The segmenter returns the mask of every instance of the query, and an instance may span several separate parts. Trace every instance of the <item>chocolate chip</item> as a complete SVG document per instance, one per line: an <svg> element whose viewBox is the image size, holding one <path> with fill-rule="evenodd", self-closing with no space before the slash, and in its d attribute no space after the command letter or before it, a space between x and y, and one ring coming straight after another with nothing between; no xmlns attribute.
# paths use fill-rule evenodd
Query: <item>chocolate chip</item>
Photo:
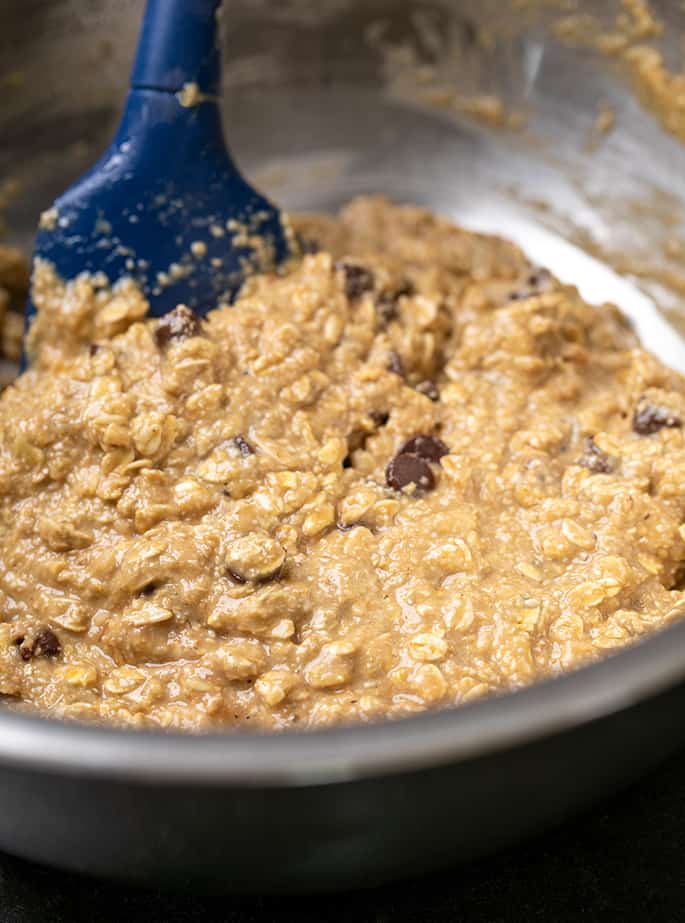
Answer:
<svg viewBox="0 0 685 923"><path fill-rule="evenodd" d="M408 440L401 448L398 454L414 454L427 461L437 462L445 455L449 454L449 449L442 440L435 436L426 434L417 434Z"/></svg>
<svg viewBox="0 0 685 923"><path fill-rule="evenodd" d="M92 342L89 346L89 354L92 358L93 357L97 354L100 348L100 345L96 343Z"/></svg>
<svg viewBox="0 0 685 923"><path fill-rule="evenodd" d="M380 427L386 425L389 419L390 415L387 411L373 410L369 412L369 416L376 426Z"/></svg>
<svg viewBox="0 0 685 923"><path fill-rule="evenodd" d="M18 645L20 654L23 660L28 661L34 657L40 656L49 657L55 657L59 655L61 651L61 645L59 640L55 633L48 628L42 628L34 638L32 642L26 640L25 636L21 636L14 641Z"/></svg>
<svg viewBox="0 0 685 923"><path fill-rule="evenodd" d="M614 464L611 458L597 446L592 436L586 436L584 444L584 452L577 461L577 464L586 468L594 473L609 473L613 470Z"/></svg>
<svg viewBox="0 0 685 923"><path fill-rule="evenodd" d="M244 438L240 433L233 438L233 441L243 457L248 457L255 454L255 449L249 441Z"/></svg>
<svg viewBox="0 0 685 923"><path fill-rule="evenodd" d="M639 401L634 414L632 425L635 432L640 435L649 435L657 432L664 428L678 428L682 426L682 421L674 412L662 406L654 404L643 396Z"/></svg>
<svg viewBox="0 0 685 923"><path fill-rule="evenodd" d="M351 300L357 300L365 293L373 289L375 280L372 272L366 266L344 262L336 265L344 272L344 285L347 298Z"/></svg>
<svg viewBox="0 0 685 923"><path fill-rule="evenodd" d="M389 486L398 491L413 483L421 490L429 490L435 487L435 478L428 462L416 454L400 453L388 464L386 471L386 481Z"/></svg>
<svg viewBox="0 0 685 923"><path fill-rule="evenodd" d="M432 401L435 402L439 400L440 396L439 392L435 383L429 380L426 380L416 385L416 391L422 394Z"/></svg>
<svg viewBox="0 0 685 923"><path fill-rule="evenodd" d="M412 281L406 280L395 288L385 288L379 293L375 306L379 320L385 325L398 317L398 302L401 297L414 294L415 290Z"/></svg>
<svg viewBox="0 0 685 923"><path fill-rule="evenodd" d="M34 656L39 656L56 657L61 651L61 645L59 640L55 633L48 628L44 628L34 639L33 650Z"/></svg>
<svg viewBox="0 0 685 923"><path fill-rule="evenodd" d="M247 579L240 574L233 570L227 568L227 574L235 583L240 585L248 583Z"/></svg>
<svg viewBox="0 0 685 923"><path fill-rule="evenodd" d="M160 319L155 330L155 339L158 347L162 348L167 346L171 340L178 340L200 335L202 331L202 319L185 305L179 305Z"/></svg>
<svg viewBox="0 0 685 923"><path fill-rule="evenodd" d="M387 370L403 378L405 377L405 371L400 355L395 351L390 351L388 358Z"/></svg>

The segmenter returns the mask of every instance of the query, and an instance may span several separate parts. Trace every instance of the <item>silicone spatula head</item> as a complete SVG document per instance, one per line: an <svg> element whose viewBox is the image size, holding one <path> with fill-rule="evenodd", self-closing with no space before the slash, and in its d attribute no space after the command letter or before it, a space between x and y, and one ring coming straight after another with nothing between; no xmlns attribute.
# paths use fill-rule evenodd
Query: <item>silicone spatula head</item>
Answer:
<svg viewBox="0 0 685 923"><path fill-rule="evenodd" d="M95 166L54 202L42 217L33 256L51 262L62 277L68 280L83 272L102 273L113 283L126 275L136 280L149 300L151 315L161 316L182 302L202 315L221 301L232 300L248 272L276 265L289 254L288 233L278 209L243 179L226 148L219 111L220 71L217 18L221 0L148 0L124 114L112 144ZM29 316L36 311L29 303Z"/></svg>

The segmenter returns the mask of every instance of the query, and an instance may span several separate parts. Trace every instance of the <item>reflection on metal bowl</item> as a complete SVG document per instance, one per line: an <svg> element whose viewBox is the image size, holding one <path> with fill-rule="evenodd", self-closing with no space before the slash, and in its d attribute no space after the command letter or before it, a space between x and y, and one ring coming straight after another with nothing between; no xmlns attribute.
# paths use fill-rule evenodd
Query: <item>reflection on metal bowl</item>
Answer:
<svg viewBox="0 0 685 923"><path fill-rule="evenodd" d="M213 735L190 737L75 727L16 714L0 714L0 846L27 857L97 874L236 890L309 890L367 884L479 854L557 821L649 767L684 739L678 715L685 700L685 625L681 624L601 664L512 695L392 724L277 736ZM678 321L685 185L685 149L632 93L619 57L579 46L553 4L458 0L235 1L226 17L225 123L234 152L250 177L289 209L331 209L357 193L377 193L426 205L469 226L508 236L592 301L613 300L628 312L648 346L670 364L685 371L684 349L653 304ZM117 119L142 6L140 0L8 0L0 11L0 185L7 236L27 247L40 210L103 150ZM662 47L666 58L677 49L684 17L679 3L652 4L665 28L661 37L638 22L628 43ZM585 4L610 30L620 3Z"/></svg>

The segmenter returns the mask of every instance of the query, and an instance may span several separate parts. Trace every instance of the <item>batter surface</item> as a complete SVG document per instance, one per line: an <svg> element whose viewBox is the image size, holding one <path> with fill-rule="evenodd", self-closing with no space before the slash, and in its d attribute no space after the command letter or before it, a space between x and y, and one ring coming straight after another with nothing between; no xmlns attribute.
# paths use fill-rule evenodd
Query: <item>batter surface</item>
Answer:
<svg viewBox="0 0 685 923"><path fill-rule="evenodd" d="M685 557L685 381L643 350L616 309L591 307L504 240L467 233L419 209L363 198L346 207L339 219L305 218L298 225L307 255L281 276L255 276L232 307L219 307L203 322L182 306L160 321L146 320L147 303L130 282L109 289L86 277L65 284L44 264L36 269L33 294L41 312L33 330L34 366L0 397L0 692L10 700L71 717L190 729L215 725L263 728L307 727L401 715L467 701L574 668L682 616L685 607L680 585Z"/></svg>

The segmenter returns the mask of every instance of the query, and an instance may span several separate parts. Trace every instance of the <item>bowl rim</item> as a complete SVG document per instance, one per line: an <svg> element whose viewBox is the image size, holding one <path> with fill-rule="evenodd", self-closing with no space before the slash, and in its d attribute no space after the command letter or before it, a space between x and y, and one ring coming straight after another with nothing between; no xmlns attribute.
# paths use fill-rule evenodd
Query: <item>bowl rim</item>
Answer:
<svg viewBox="0 0 685 923"><path fill-rule="evenodd" d="M666 628L602 660L559 677L532 684L526 688L459 706L395 720L304 731L194 733L159 730L143 730L72 723L0 709L0 768L160 785L197 784L248 787L293 787L339 783L420 770L465 761L529 743L617 713L665 691L685 679L685 620Z"/></svg>

